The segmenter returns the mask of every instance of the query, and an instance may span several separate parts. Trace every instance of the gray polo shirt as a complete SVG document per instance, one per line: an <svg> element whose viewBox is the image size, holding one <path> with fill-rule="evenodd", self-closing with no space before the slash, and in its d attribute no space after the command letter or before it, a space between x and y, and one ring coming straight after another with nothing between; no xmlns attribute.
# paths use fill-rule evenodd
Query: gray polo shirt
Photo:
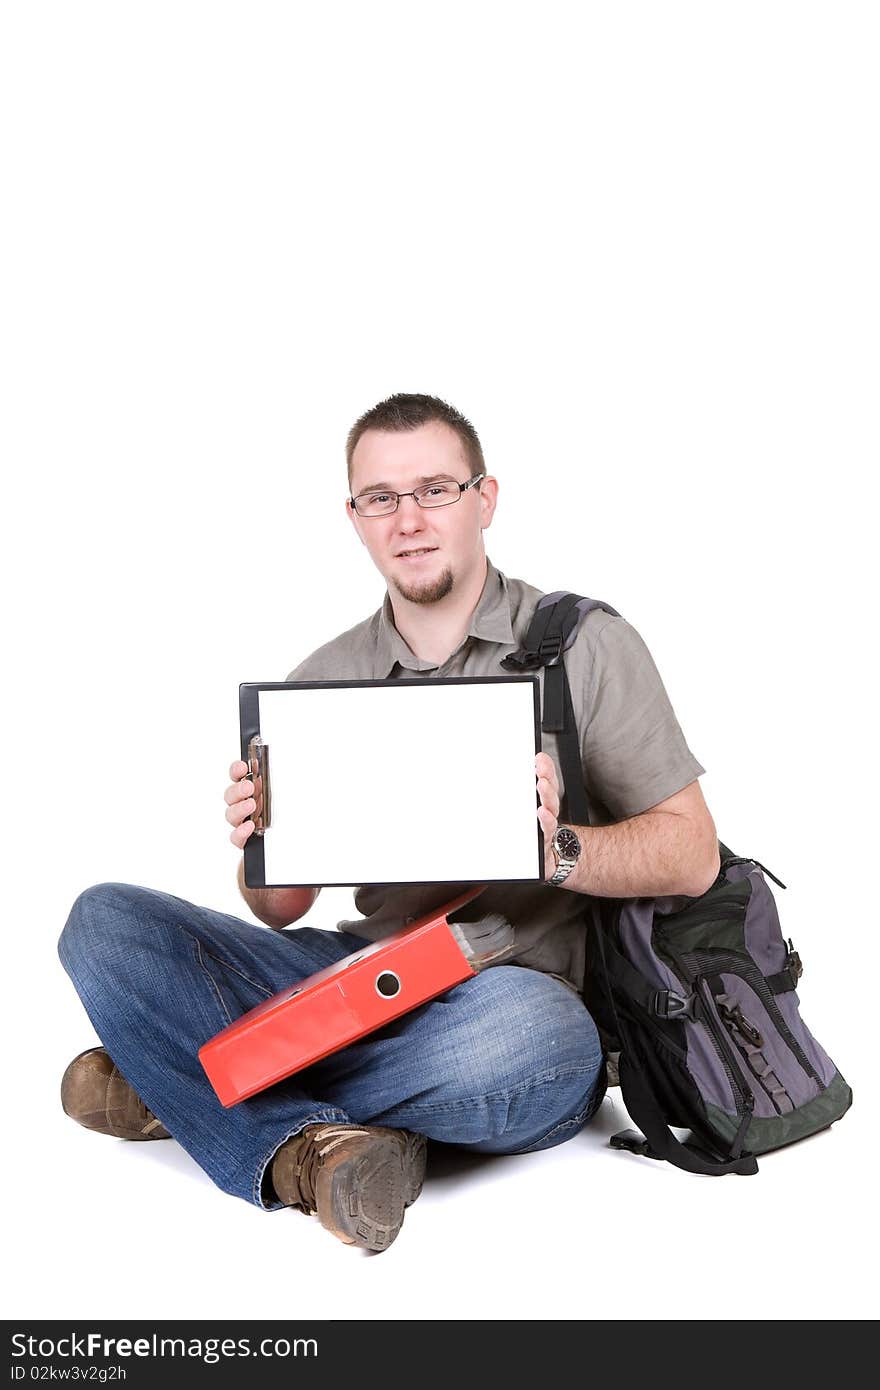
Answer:
<svg viewBox="0 0 880 1390"><path fill-rule="evenodd" d="M645 811L688 785L705 771L688 747L650 653L636 630L624 619L594 609L583 622L565 660L575 714L592 823L605 826ZM501 675L500 660L523 644L541 590L500 573L489 560L486 582L464 639L441 666L418 659L395 627L389 595L375 614L316 650L288 675L286 680L371 680L425 677ZM453 917L481 964L518 963L556 976L581 990L585 966L584 895L542 884L493 884ZM337 925L375 942L465 891L468 885L444 884L392 886L370 885L357 888L353 902L360 917ZM556 735L542 732L542 747L560 768ZM539 674L543 708L543 669Z"/></svg>

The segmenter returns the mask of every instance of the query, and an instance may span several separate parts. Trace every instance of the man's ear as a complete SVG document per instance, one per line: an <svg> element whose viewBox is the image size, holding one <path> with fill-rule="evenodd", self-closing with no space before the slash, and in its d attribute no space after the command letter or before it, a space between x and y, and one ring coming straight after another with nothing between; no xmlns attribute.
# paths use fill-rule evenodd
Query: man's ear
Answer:
<svg viewBox="0 0 880 1390"><path fill-rule="evenodd" d="M481 483L479 487L480 503L480 518L481 530L487 529L491 524L497 503L498 489L498 482L493 476L487 476Z"/></svg>

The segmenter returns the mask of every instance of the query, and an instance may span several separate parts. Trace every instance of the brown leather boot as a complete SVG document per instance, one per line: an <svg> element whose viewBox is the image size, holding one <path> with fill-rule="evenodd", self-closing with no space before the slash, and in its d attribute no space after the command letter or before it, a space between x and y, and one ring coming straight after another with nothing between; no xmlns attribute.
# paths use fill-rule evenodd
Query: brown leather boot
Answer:
<svg viewBox="0 0 880 1390"><path fill-rule="evenodd" d="M389 1247L402 1226L405 1209L415 1201L422 1189L426 1163L426 1141L423 1135L387 1128L324 1123L309 1126L280 1146L272 1161L269 1175L279 1202L318 1216L321 1224L344 1243L379 1252Z"/></svg>
<svg viewBox="0 0 880 1390"><path fill-rule="evenodd" d="M141 1100L135 1091L123 1077L104 1048L94 1047L78 1055L66 1068L61 1085L61 1103L66 1114L88 1129L107 1135L137 1141L170 1138L169 1132Z"/></svg>

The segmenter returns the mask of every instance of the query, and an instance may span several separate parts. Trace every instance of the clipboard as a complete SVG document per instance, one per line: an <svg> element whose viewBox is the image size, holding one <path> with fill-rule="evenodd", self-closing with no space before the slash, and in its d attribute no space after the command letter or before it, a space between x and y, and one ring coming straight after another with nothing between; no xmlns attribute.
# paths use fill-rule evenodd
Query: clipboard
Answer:
<svg viewBox="0 0 880 1390"><path fill-rule="evenodd" d="M254 830L244 846L244 876L247 887L396 885L434 883L543 882L544 842L536 811L540 803L535 782L534 757L541 748L540 687L536 673L522 675L384 680L242 683L239 689L241 755L263 791Z"/></svg>
<svg viewBox="0 0 880 1390"><path fill-rule="evenodd" d="M481 883L398 932L365 947L263 1001L206 1042L198 1051L199 1060L220 1102L228 1108L359 1039L478 973L481 961L470 953L466 939L447 918L484 890Z"/></svg>

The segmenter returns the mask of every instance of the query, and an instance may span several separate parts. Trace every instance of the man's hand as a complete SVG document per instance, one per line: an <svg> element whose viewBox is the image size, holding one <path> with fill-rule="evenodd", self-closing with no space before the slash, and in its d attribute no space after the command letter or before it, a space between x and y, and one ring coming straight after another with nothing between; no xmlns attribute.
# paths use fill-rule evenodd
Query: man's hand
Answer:
<svg viewBox="0 0 880 1390"><path fill-rule="evenodd" d="M261 777L250 779L248 766L244 761L238 760L231 765L228 775L235 780L225 789L224 797L227 807L225 815L228 822L235 827L229 837L231 841L240 850L254 830L254 820L250 819L262 808L262 796Z"/></svg>
<svg viewBox="0 0 880 1390"><path fill-rule="evenodd" d="M238 887L254 916L277 931L293 924L309 910L320 893L320 887L248 888L244 881L244 856L238 863ZM229 837L234 846L242 850L255 829L253 817L262 810L262 778L250 776L248 765L243 760L237 760L230 766L229 775L233 780L224 793L226 821L234 827Z"/></svg>
<svg viewBox="0 0 880 1390"><path fill-rule="evenodd" d="M551 877L556 867L555 856L551 848L552 839L557 827L560 808L560 796L558 776L554 762L548 754L542 752L536 755L535 766L537 781L537 790L542 804L536 812L544 834L545 868L545 881Z"/></svg>

